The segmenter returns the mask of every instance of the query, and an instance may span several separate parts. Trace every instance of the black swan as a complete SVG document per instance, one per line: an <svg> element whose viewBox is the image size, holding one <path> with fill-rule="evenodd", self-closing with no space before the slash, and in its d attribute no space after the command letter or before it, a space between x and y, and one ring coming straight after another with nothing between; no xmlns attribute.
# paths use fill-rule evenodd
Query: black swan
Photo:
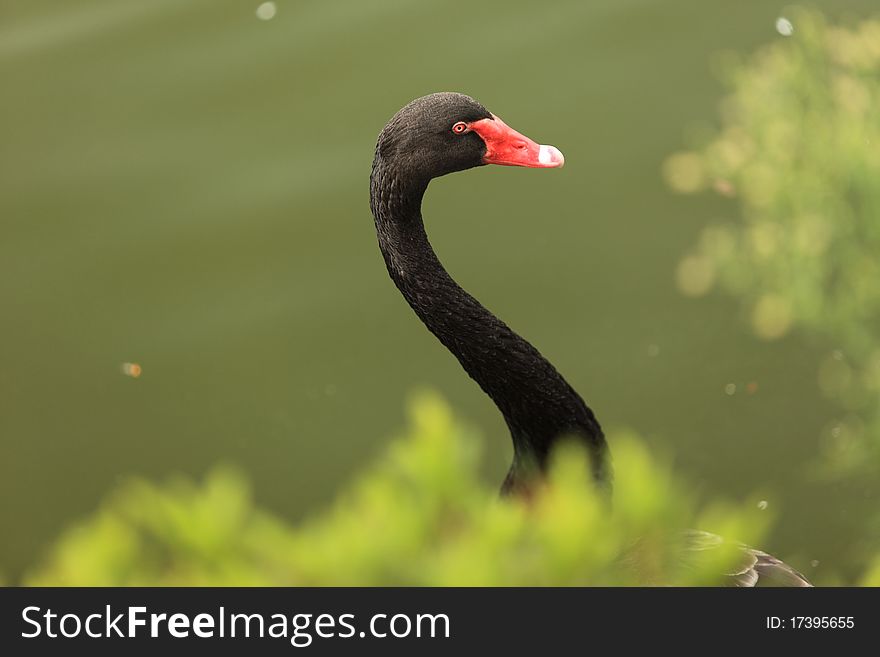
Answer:
<svg viewBox="0 0 880 657"><path fill-rule="evenodd" d="M574 437L582 441L591 456L593 475L601 487L609 488L610 472L605 436L592 410L551 364L532 346L456 284L437 258L424 229L421 206L423 196L432 178L488 164L543 168L562 167L565 161L560 150L536 143L511 128L475 100L463 94L447 92L428 95L410 102L393 116L378 136L370 180L370 206L374 217L379 245L390 276L412 309L498 407L508 425L514 445L514 460L502 486L502 493L527 492L530 480L544 471L551 448L560 437ZM810 586L803 576L770 555L744 547L744 567L732 575L733 584L752 587L758 583L792 586ZM689 540L695 549L703 549L715 543L717 537L694 531Z"/></svg>

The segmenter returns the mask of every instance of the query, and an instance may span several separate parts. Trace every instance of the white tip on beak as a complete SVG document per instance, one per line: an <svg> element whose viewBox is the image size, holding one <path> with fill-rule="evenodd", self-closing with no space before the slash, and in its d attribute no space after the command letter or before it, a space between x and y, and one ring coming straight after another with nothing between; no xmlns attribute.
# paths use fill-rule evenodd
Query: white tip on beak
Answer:
<svg viewBox="0 0 880 657"><path fill-rule="evenodd" d="M547 145L540 145L538 157L539 162L543 165L556 167L558 168L564 166L564 156L558 149L553 146Z"/></svg>

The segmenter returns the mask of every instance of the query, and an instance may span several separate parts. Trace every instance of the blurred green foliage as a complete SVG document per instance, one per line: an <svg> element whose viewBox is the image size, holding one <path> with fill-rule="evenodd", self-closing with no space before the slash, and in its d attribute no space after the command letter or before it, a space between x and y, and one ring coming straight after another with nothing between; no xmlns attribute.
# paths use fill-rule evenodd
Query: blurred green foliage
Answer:
<svg viewBox="0 0 880 657"><path fill-rule="evenodd" d="M633 435L613 435L617 473L613 506L592 484L584 453L571 443L557 451L551 477L528 499L502 499L478 478L478 439L435 395L421 395L411 406L411 428L328 509L294 527L256 507L244 478L225 468L215 469L200 486L180 479L160 485L135 480L113 493L93 516L68 530L53 547L44 564L25 576L25 585L553 585L716 584L738 556L732 544L683 556L684 530L694 526L744 541L756 541L767 522L766 513L716 505L697 511L690 496L663 465L658 464Z"/></svg>
<svg viewBox="0 0 880 657"><path fill-rule="evenodd" d="M777 339L798 328L830 344L830 352L818 368L818 384L824 394L840 404L843 416L824 431L825 466L838 473L872 461L880 441L880 280L880 21L871 20L849 27L831 25L816 11L800 10L791 16L794 33L746 60L727 62L726 80L732 91L722 104L720 129L713 137L693 151L672 154L663 166L670 187L685 194L709 189L738 200L739 220L706 226L694 250L680 261L676 277L681 291L695 297L706 293L716 285L744 300L754 333L762 339Z"/></svg>
<svg viewBox="0 0 880 657"><path fill-rule="evenodd" d="M876 558L872 567L868 570L861 582L861 586L874 587L880 587L880 558Z"/></svg>

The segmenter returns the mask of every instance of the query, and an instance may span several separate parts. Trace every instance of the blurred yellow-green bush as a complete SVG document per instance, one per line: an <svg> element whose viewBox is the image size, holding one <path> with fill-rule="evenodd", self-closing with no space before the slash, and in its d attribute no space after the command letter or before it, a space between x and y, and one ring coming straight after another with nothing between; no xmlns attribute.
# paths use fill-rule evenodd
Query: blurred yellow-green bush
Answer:
<svg viewBox="0 0 880 657"><path fill-rule="evenodd" d="M818 387L843 408L839 421L827 428L824 438L826 465L839 472L870 461L880 442L880 302L880 20L869 20L848 27L831 25L816 11L798 10L790 16L794 32L744 61L727 62L726 82L732 91L722 104L720 129L708 142L691 151L672 154L662 167L669 186L685 194L709 189L737 201L739 219L705 227L694 250L680 261L676 275L679 290L690 296L701 296L717 286L743 299L755 335L766 340L781 338L797 327L829 344L829 354L818 368Z"/></svg>
<svg viewBox="0 0 880 657"><path fill-rule="evenodd" d="M861 583L862 586L871 587L880 587L880 558L877 558L864 576Z"/></svg>
<svg viewBox="0 0 880 657"><path fill-rule="evenodd" d="M411 405L411 425L406 435L393 442L387 452L329 508L293 527L254 506L246 481L232 470L216 468L200 486L180 479L160 485L135 480L113 493L93 516L66 531L44 562L23 579L27 585L555 585L716 584L738 556L733 544L683 557L684 531L691 526L713 531L732 539L755 542L763 531L767 513L715 505L698 511L689 495L665 466L658 464L634 436L623 434L612 436L617 472L613 505L590 481L585 453L573 445L564 445L556 454L551 477L528 499L504 499L478 478L478 438L434 395L421 395Z"/></svg>

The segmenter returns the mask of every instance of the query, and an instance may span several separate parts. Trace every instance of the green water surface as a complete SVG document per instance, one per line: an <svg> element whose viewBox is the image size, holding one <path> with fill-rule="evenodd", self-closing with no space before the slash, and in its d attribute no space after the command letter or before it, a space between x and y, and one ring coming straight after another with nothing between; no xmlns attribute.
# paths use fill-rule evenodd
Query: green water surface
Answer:
<svg viewBox="0 0 880 657"><path fill-rule="evenodd" d="M449 270L466 288L539 347L587 399L605 426L636 428L702 494L741 500L757 494L778 517L767 546L806 568L846 570L838 555L864 540L864 515L876 505L875 489L810 477L822 431L839 410L821 398L816 384L817 360L834 345L809 343L796 334L771 344L753 338L736 302L719 294L688 300L675 289L674 268L707 221L737 213L735 201L674 195L664 186L659 166L692 132L712 123L723 91L712 68L717 52L747 52L781 37L773 28L785 5L761 0L574 0L566 2L431 2L412 0L279 0L272 20L257 18L258 3L238 0L4 0L0 15L0 475L0 571L10 578L39 559L54 536L94 506L122 477L200 474L218 462L234 463L250 476L259 502L293 520L326 501L402 425L405 396L419 386L435 387L486 434L486 478L500 483L512 455L499 413L412 315L384 272L368 207L368 175L376 135L390 115L413 97L441 89L470 93L524 134L563 150L567 167L556 172L487 167L434 182L423 208L431 239ZM876 9L875 0L830 0L814 3L836 16ZM758 383L755 394L725 394L725 385ZM124 375L122 363L140 364L140 378Z"/></svg>

